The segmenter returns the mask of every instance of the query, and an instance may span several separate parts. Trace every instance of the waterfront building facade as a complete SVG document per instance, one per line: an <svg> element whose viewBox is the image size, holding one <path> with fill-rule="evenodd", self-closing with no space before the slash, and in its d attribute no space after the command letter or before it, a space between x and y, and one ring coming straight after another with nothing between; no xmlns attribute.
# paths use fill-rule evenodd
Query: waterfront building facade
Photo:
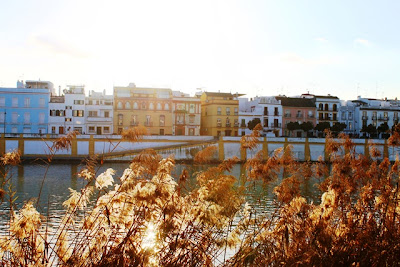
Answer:
<svg viewBox="0 0 400 267"><path fill-rule="evenodd" d="M249 122L255 120L253 119L258 119L261 124L262 120L262 108L258 106L256 101L254 101L251 97L250 101L248 98L239 98L239 124L240 130L239 135L242 136L249 134L253 131L249 129Z"/></svg>
<svg viewBox="0 0 400 267"><path fill-rule="evenodd" d="M358 117L360 110L360 105L358 104L358 100L355 100L351 101L342 101L342 102L339 113L339 117L340 123L346 124L346 128L342 131L346 134L352 137L360 135L359 134L359 130L361 129L359 125L360 119L359 121Z"/></svg>
<svg viewBox="0 0 400 267"><path fill-rule="evenodd" d="M238 98L242 94L237 94L214 92L203 92L200 98L202 110L201 111L201 135L218 136L238 136L239 130L239 102Z"/></svg>
<svg viewBox="0 0 400 267"><path fill-rule="evenodd" d="M183 92L173 91L172 110L172 120L173 124L172 135L183 135L196 136L200 135L201 111L201 104L199 98L191 97L187 94L181 93Z"/></svg>
<svg viewBox="0 0 400 267"><path fill-rule="evenodd" d="M92 90L89 94L85 99L85 115L86 120L85 125L87 134L105 135L109 135L113 133L113 95L106 95L105 90L102 92L96 92Z"/></svg>
<svg viewBox="0 0 400 267"><path fill-rule="evenodd" d="M272 133L276 136L282 136L282 122L283 108L280 100L273 96L265 97L264 95L263 97L259 97L253 98L262 111L262 121L261 119L264 134Z"/></svg>
<svg viewBox="0 0 400 267"><path fill-rule="evenodd" d="M331 96L329 93L327 96L308 94L302 94L301 97L306 98L312 99L314 102L317 109L316 123L325 122L329 122L330 126L333 126L334 124L339 122L339 119L338 114L341 104L340 99L336 96Z"/></svg>
<svg viewBox="0 0 400 267"><path fill-rule="evenodd" d="M307 133L300 129L293 131L289 130L287 126L289 122L297 122L301 124L305 122L310 122L315 128L316 122L316 108L313 99L300 97L300 98L295 97L277 96L275 100L279 100L282 106L283 112L282 122L283 124L283 136L306 137Z"/></svg>
<svg viewBox="0 0 400 267"><path fill-rule="evenodd" d="M68 85L66 89L63 90L64 95L60 96L52 96L49 103L49 133L54 134L65 134L72 131L76 131L82 134L86 134L85 119L85 91L83 85Z"/></svg>
<svg viewBox="0 0 400 267"><path fill-rule="evenodd" d="M172 90L167 88L147 88L137 87L132 83L125 87L114 87L114 133L121 134L122 131L134 126L142 125L146 127L149 135L172 135L173 124L172 121Z"/></svg>
<svg viewBox="0 0 400 267"><path fill-rule="evenodd" d="M54 88L52 83L48 81L17 81L17 88L0 88L0 132L5 133L10 133L19 134L23 133L28 134L47 134L48 114L48 106L50 95L54 93Z"/></svg>

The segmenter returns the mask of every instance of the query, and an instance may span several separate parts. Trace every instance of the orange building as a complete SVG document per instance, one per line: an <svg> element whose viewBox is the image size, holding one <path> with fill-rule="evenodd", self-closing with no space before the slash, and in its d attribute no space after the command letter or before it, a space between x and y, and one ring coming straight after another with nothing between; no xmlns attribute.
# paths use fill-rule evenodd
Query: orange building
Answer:
<svg viewBox="0 0 400 267"><path fill-rule="evenodd" d="M280 96L277 96L276 99L281 101L281 103L283 110L282 124L283 124L283 136L289 136L290 132L287 128L287 124L290 122L297 122L300 124L304 122L311 122L315 128L316 122L316 107L314 101L311 99ZM303 137L307 135L301 130L296 130L290 134L297 137Z"/></svg>

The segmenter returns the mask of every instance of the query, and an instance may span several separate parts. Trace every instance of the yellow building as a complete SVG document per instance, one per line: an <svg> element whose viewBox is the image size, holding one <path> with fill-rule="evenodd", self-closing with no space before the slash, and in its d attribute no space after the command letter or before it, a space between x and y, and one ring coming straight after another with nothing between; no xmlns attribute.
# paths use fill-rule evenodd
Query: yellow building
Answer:
<svg viewBox="0 0 400 267"><path fill-rule="evenodd" d="M172 90L165 88L146 88L136 87L133 83L126 87L114 87L114 130L118 135L124 130L134 126L143 125L148 128L148 135L172 135Z"/></svg>
<svg viewBox="0 0 400 267"><path fill-rule="evenodd" d="M238 97L244 94L238 94L210 92L205 92L200 96L202 109L201 112L201 135L218 136L238 136L239 123L238 118L239 102Z"/></svg>

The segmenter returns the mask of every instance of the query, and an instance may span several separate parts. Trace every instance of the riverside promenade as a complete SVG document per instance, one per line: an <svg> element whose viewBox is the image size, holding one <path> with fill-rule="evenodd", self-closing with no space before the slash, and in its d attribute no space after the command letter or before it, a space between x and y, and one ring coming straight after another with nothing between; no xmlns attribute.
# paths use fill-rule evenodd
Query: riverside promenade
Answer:
<svg viewBox="0 0 400 267"><path fill-rule="evenodd" d="M317 161L321 156L323 160L329 159L325 152L325 138L298 138L276 137L261 137L258 141L257 148L253 150L240 150L240 141L241 137L223 137L217 138L210 136L146 136L138 142L131 142L121 139L121 136L117 135L103 136L105 135L79 135L72 141L70 149L63 149L55 152L53 159L58 160L77 161L96 155L104 161L129 161L137 154L145 149L153 149L163 157L174 155L175 159L179 161L191 161L197 152L208 146L216 146L217 152L213 160L220 161L236 156L243 162L254 156L257 151L264 150L266 155L265 159L273 153L278 148L283 147L292 146L292 151L295 158L300 161ZM50 135L44 135L2 134L0 140L0 154L12 151L19 150L23 159L29 159L46 158L52 153L50 149L52 143L62 136ZM387 140L377 139L353 139L356 154L362 154L368 156L371 146L375 146L381 153L382 157L387 157L393 162L400 151L398 147L388 147ZM338 153L345 153L344 150Z"/></svg>

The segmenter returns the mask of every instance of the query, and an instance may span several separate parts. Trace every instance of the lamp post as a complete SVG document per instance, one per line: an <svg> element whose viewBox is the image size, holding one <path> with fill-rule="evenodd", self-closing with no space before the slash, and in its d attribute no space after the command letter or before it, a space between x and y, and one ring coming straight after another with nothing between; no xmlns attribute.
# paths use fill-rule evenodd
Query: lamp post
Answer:
<svg viewBox="0 0 400 267"><path fill-rule="evenodd" d="M3 129L4 135L5 137L6 129L6 114L7 114L5 110L4 113L4 124Z"/></svg>

